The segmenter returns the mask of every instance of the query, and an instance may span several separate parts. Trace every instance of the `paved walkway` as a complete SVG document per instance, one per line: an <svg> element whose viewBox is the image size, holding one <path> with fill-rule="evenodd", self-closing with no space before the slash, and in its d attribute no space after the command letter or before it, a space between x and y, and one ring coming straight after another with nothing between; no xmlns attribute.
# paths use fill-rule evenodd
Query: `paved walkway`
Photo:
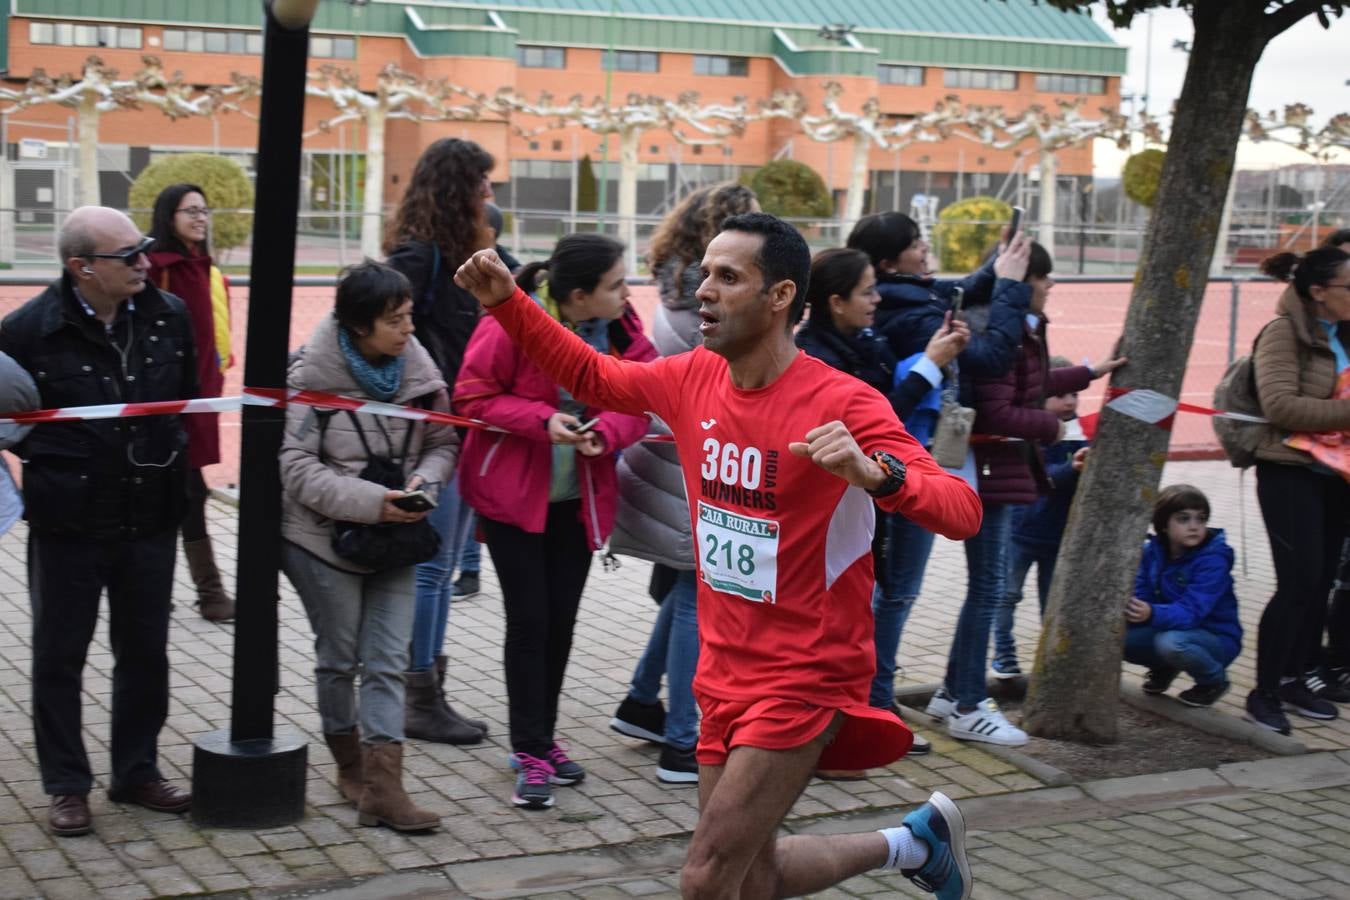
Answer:
<svg viewBox="0 0 1350 900"><path fill-rule="evenodd" d="M280 613L281 693L275 699L280 727L311 739L307 815L299 824L265 832L202 830L181 818L111 804L94 793L95 834L75 839L53 839L45 832L46 798L37 777L29 715L29 601L24 587L25 532L22 524L0 540L0 897L131 898L230 891L267 893L395 873L411 886L401 894L396 882L370 896L424 896L432 888L416 879L448 870L453 881L440 883L473 896L536 896L548 889L589 897L664 891L695 817L695 790L662 786L654 778L654 751L607 730L656 610L646 595L648 566L630 560L617 572L593 571L583 603L559 727L591 775L578 787L558 790L557 807L542 813L512 809L500 663L503 624L494 576L485 573L483 594L452 612L449 680L456 705L490 721L494 733L483 746L468 749L412 743L406 760L414 799L443 815L445 827L435 835L401 836L386 830L356 827L352 810L341 803L313 704L311 634L298 601L285 583ZM1133 861L1150 867L1145 849L1175 828L1203 830L1206 813L1176 804L1144 821L1121 817L1130 807L1122 800L1047 793L1036 779L975 746L956 744L921 722L918 729L934 740L935 753L901 762L863 783L813 783L793 811L793 828L834 827L838 817L877 811L892 822L933 789L980 801L970 806L982 872L998 871L1000 861L1020 877L983 896L1147 896L1112 884L1102 867L1116 871ZM180 566L170 644L175 680L168 724L162 736L163 769L185 784L191 777L192 739L228 725L232 631L197 618L184 565ZM1213 867L1261 896L1342 896L1345 869L1323 868L1338 859L1276 845L1248 847L1234 833L1198 849L1210 852ZM1249 571L1238 570L1244 622L1251 631L1273 583L1264 535L1248 478L1245 553L1238 533L1240 480L1224 463L1178 463L1168 467L1166 482L1188 481L1204 488L1214 504L1214 523L1226 526ZM906 632L902 654L907 682L932 683L940 677L964 586L960 546L939 540L921 600ZM1233 813L1294 812L1312 834L1300 847L1349 845L1350 795L1299 783L1278 793L1229 797ZM107 770L111 653L101 624L90 653L85 685L86 742L101 780ZM661 864L634 883L625 868L609 887L550 881L546 875L559 859L624 859L648 852ZM1315 886L1281 895L1237 874L1269 868L1251 854L1267 854L1298 866ZM1099 865L1083 887L1038 889L1058 874L1025 868L1027 859L1064 856ZM1225 890L1190 865L1204 866L1180 853L1166 875L1152 874L1179 897ZM1350 750L1350 724L1297 722L1295 736L1316 750ZM235 554L234 510L220 506L210 515L220 554L231 565ZM1236 685L1223 708L1236 714L1252 678L1251 642L1231 673ZM1008 830L1027 824L1027 803L1075 815L1026 835ZM1017 630L1023 647L1034 647L1035 604L1023 604ZM854 893L886 893L897 887L892 879L857 879ZM1079 850L1109 843L1116 868ZM1274 760L1274 770L1296 773L1306 760ZM458 874L497 871L461 887ZM519 888L502 875L542 878ZM1251 788L1224 782L1227 793Z"/></svg>

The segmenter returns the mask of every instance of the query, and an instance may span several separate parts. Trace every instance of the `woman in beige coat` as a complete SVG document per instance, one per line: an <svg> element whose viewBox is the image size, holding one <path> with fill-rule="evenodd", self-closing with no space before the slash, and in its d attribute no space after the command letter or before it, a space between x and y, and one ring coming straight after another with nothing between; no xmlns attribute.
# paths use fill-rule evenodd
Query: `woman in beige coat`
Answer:
<svg viewBox="0 0 1350 900"><path fill-rule="evenodd" d="M1350 505L1350 485L1342 475L1321 465L1308 453L1285 445L1285 439L1295 432L1333 432L1350 430L1350 400L1332 397L1337 379L1350 365L1350 256L1335 247L1322 247L1301 256L1285 252L1265 260L1263 271L1290 285L1278 301L1278 316L1259 334L1254 354L1255 379L1263 413L1271 424L1257 451L1257 493L1272 552L1278 585L1263 614L1258 634L1256 687L1246 699L1246 719L1283 735L1290 731L1286 710L1312 719L1335 719L1339 710L1329 698L1336 691L1319 672L1321 635Z"/></svg>
<svg viewBox="0 0 1350 900"><path fill-rule="evenodd" d="M383 825L405 832L435 828L440 819L410 802L401 784L404 726L404 683L414 611L414 566L374 572L336 555L332 542L335 520L360 523L415 522L426 514L402 509L393 502L414 489L433 494L452 476L458 442L452 427L399 418L322 410L297 404L289 406L280 463L283 490L283 569L299 593L315 633L317 695L325 738L338 766L339 786L346 799L358 808L361 825ZM390 267L368 261L346 270L338 282L334 313L322 320L291 366L287 384L293 389L323 391L363 399L449 410L446 386L434 362L413 336L408 279ZM399 491L359 477L374 453L400 465L407 484ZM359 702L355 692L360 671Z"/></svg>

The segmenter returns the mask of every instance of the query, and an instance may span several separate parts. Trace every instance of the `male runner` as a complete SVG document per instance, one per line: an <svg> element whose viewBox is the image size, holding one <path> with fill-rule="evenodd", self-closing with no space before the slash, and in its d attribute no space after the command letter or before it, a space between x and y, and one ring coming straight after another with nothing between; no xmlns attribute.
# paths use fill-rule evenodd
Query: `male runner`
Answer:
<svg viewBox="0 0 1350 900"><path fill-rule="evenodd" d="M961 814L948 798L936 793L897 828L844 836L776 836L776 830L818 766L861 769L889 764L907 752L913 736L892 713L866 705L875 662L871 629L873 500L951 539L965 539L978 529L982 514L978 497L963 481L945 473L905 431L880 393L796 350L790 333L804 302L811 255L798 231L774 217L757 213L729 218L706 250L700 290L703 346L689 353L634 365L602 355L567 333L521 291L492 251L479 251L458 270L456 281L476 295L536 365L580 400L619 412L657 414L672 428L682 461L697 541L701 651L694 689L704 716L697 750L701 815L681 878L686 898L787 896L815 892L878 866L897 869L943 900L968 898L971 884Z"/></svg>

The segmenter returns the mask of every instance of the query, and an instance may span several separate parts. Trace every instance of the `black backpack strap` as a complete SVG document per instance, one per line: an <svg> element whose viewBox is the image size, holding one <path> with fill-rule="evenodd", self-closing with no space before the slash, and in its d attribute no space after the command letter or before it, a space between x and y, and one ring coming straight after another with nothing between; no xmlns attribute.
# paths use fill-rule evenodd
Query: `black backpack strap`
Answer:
<svg viewBox="0 0 1350 900"><path fill-rule="evenodd" d="M365 453L365 458L370 459L373 455L363 431L355 414L352 410L344 410L351 421Z"/></svg>

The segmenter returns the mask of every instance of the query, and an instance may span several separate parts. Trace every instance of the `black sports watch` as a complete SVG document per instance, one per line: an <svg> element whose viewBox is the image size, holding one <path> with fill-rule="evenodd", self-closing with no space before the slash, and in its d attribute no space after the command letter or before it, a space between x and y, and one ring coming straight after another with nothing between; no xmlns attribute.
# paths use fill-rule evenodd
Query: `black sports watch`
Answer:
<svg viewBox="0 0 1350 900"><path fill-rule="evenodd" d="M871 458L880 465L886 476L885 481L876 489L866 491L869 495L875 498L881 498L889 496L897 492L903 487L906 476L906 466L902 461L887 452L879 450L871 454Z"/></svg>

